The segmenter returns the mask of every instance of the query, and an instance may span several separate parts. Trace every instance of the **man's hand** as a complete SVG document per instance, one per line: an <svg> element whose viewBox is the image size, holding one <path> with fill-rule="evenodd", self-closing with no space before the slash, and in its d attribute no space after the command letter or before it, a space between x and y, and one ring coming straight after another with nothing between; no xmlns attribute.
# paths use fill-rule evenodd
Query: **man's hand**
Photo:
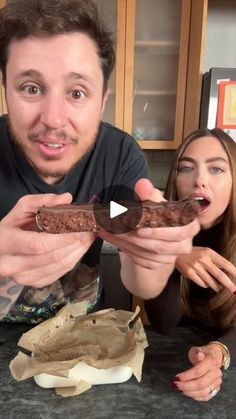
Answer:
<svg viewBox="0 0 236 419"><path fill-rule="evenodd" d="M193 366L193 367L184 372L182 372L176 376L171 386L176 390L180 391L185 395L199 401L209 401L212 397L212 391L215 390L219 392L222 382L222 373L221 369L222 359L222 352L218 345L208 345L201 347L192 347L188 354L189 359Z"/></svg>
<svg viewBox="0 0 236 419"><path fill-rule="evenodd" d="M39 207L43 205L50 206L61 204L67 204L71 203L72 196L69 193L61 195L46 194L44 195L31 195L21 198L16 205L0 223L0 277L13 279L15 283L40 288L50 284L54 282L68 271L70 271L86 252L93 242L96 237L94 233L78 233L54 234L48 234L43 232L29 231L29 226L35 225L35 215Z"/></svg>
<svg viewBox="0 0 236 419"><path fill-rule="evenodd" d="M236 291L236 285L230 280L229 276L236 277L236 267L230 262L213 250L209 248L199 247L194 247L189 255L184 254L179 256L176 261L176 267L180 273L200 286L205 288L209 287L218 292L222 287L226 287L232 293Z"/></svg>
<svg viewBox="0 0 236 419"><path fill-rule="evenodd" d="M196 219L193 222L185 226L179 227L144 228L135 230L125 234L115 235L109 233L103 232L99 234L103 239L111 243L117 247L128 256L130 257L135 264L147 269L154 269L163 264L174 264L178 255L185 253L190 253L192 249L192 237L197 234L199 230L199 225ZM155 202L159 202L165 200L159 190L154 188L150 181L146 179L140 179L136 185L135 190L141 201L147 200L151 200Z"/></svg>

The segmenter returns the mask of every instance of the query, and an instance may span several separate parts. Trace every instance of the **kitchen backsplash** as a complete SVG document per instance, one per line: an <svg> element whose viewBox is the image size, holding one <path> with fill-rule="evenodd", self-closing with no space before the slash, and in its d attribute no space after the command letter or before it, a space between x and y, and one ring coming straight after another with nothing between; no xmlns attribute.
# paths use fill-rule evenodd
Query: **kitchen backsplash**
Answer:
<svg viewBox="0 0 236 419"><path fill-rule="evenodd" d="M150 173L151 179L153 183L157 188L161 189L165 189L166 184L168 176L175 154L175 150L145 150L144 152L146 157Z"/></svg>

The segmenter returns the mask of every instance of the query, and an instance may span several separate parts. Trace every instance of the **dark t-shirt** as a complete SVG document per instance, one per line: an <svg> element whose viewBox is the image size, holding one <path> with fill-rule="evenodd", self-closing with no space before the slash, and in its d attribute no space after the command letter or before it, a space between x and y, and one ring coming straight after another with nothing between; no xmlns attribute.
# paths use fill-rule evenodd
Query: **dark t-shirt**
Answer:
<svg viewBox="0 0 236 419"><path fill-rule="evenodd" d="M95 146L59 184L49 185L42 180L27 160L18 145L11 140L8 129L8 120L6 114L0 118L0 191L1 196L0 209L0 220L4 217L13 207L21 197L29 194L58 193L71 192L74 203L93 203L98 200L108 202L112 200L132 199L132 193L124 192L123 188L119 189L119 185L128 187L133 192L135 184L140 178L148 177L148 172L144 154L134 139L122 131L106 123L101 123L99 134ZM99 284L99 259L102 243L101 239L97 239L74 269L52 285L39 290L29 287L24 288L15 305L4 320L11 321L27 321L35 323L53 315L57 309L67 302L73 302L87 299L90 303L90 309L98 304ZM115 189L109 187L116 184Z"/></svg>

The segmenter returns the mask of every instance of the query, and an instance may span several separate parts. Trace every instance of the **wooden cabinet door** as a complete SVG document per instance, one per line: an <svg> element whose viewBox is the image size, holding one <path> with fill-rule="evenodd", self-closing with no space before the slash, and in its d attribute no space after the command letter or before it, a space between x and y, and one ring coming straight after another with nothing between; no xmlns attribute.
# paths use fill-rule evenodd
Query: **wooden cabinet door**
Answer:
<svg viewBox="0 0 236 419"><path fill-rule="evenodd" d="M202 78L204 71L205 49L207 25L208 7L208 0L191 0L191 6L190 27L189 42L188 65L187 71L186 88L184 127L183 138L199 127L200 104L201 100Z"/></svg>
<svg viewBox="0 0 236 419"><path fill-rule="evenodd" d="M103 120L108 122L123 130L124 126L124 100L125 92L124 88L125 68L125 59L126 37L125 26L126 28L126 18L127 0L94 0L98 8L98 10L103 20L107 27L113 34L116 53L116 65L109 81L109 85L110 93L103 116Z"/></svg>
<svg viewBox="0 0 236 419"><path fill-rule="evenodd" d="M126 48L125 67L125 94L124 129L129 132L139 141L143 149L175 149L182 140L183 129L185 96L188 52L191 0L134 0L127 0Z"/></svg>

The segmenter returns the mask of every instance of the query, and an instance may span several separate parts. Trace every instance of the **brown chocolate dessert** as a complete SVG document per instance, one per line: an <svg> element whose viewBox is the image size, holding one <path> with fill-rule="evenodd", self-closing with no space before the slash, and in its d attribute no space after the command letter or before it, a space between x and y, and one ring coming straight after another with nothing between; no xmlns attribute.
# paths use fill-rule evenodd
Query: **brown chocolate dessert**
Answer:
<svg viewBox="0 0 236 419"><path fill-rule="evenodd" d="M97 232L105 229L106 225L108 231L112 231L112 228L118 224L129 227L132 229L148 227L159 227L182 226L191 222L196 217L199 207L198 201L191 199L186 199L181 201L173 201L156 203L151 201L144 201L140 207L140 203L124 201L121 201L120 204L128 208L128 211L112 219L110 217L110 208L109 204L96 206L96 210L94 212L94 206L89 204L85 205L72 204L68 205L60 205L52 207L40 207L36 215L36 220L38 228L42 231L50 233L58 233L73 232L90 231ZM139 211L140 216L137 219L137 211ZM97 220L102 221L98 224Z"/></svg>

